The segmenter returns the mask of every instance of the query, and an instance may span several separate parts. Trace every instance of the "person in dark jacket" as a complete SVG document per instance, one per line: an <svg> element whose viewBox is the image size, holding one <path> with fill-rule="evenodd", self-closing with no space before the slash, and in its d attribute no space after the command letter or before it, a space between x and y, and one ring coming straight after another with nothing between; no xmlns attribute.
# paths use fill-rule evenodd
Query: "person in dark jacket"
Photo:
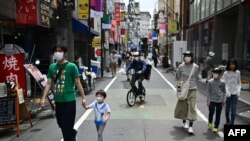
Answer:
<svg viewBox="0 0 250 141"><path fill-rule="evenodd" d="M154 50L152 58L154 62L154 66L157 67L158 61L158 56L156 52Z"/></svg>
<svg viewBox="0 0 250 141"><path fill-rule="evenodd" d="M144 79L144 73L146 69L146 65L145 61L141 60L140 57L139 52L135 52L133 53L133 57L134 57L132 62L126 69L126 71L127 75L130 69L134 69L134 73L135 72L132 76L131 81L130 83L132 88L136 90L139 94L142 94L142 88L143 86L142 82ZM135 84L138 79L138 88L139 86L138 90Z"/></svg>

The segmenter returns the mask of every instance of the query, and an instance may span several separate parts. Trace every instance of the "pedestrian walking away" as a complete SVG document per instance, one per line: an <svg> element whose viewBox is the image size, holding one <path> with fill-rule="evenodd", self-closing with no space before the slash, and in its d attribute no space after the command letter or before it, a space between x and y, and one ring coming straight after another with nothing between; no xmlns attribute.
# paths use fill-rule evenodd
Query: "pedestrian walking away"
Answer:
<svg viewBox="0 0 250 141"><path fill-rule="evenodd" d="M95 113L95 123L98 135L98 141L103 141L103 132L109 118L110 118L111 110L108 104L105 102L103 101L106 99L107 95L105 91L101 90L99 90L98 92L97 90L95 97L96 95L96 100L94 101L89 105L84 108L87 109L93 108Z"/></svg>
<svg viewBox="0 0 250 141"><path fill-rule="evenodd" d="M225 102L226 98L226 96L225 83L223 79L221 79L222 70L220 68L216 68L212 71L213 75L213 78L208 81L207 90L207 104L209 112L208 117L208 129L210 129L214 132L216 133L219 131L219 127L221 115L222 108ZM215 121L213 126L213 124L213 117L215 112Z"/></svg>
<svg viewBox="0 0 250 141"><path fill-rule="evenodd" d="M66 59L67 47L58 45L53 48L54 57L57 61L57 62L50 65L49 68L47 76L48 78L47 83L44 90L42 98L40 103L43 108L45 103L45 98L46 98L50 90L52 90L54 95L55 105L56 106L55 110L57 123L61 130L63 137L64 141L76 141L76 136L77 132L74 128L75 119L76 113L76 96L75 83L82 98L82 105L86 107L86 101L83 89L81 85L79 77L79 73L77 67L74 63L68 62Z"/></svg>
<svg viewBox="0 0 250 141"><path fill-rule="evenodd" d="M118 62L118 56L117 56L115 51L112 51L112 52L109 59L110 63L111 70L112 76L113 77L115 77L116 73L116 70Z"/></svg>
<svg viewBox="0 0 250 141"><path fill-rule="evenodd" d="M237 59L230 59L227 63L226 70L223 74L222 78L225 80L226 88L226 108L225 110L226 124L230 124L233 125L235 120L236 114L237 105L239 96L241 91L241 74L239 70L238 69L238 64L236 60ZM228 114L232 113L231 114L231 115Z"/></svg>
<svg viewBox="0 0 250 141"><path fill-rule="evenodd" d="M206 84L208 80L211 79L212 73L212 71L214 67L213 58L215 54L215 53L211 51L211 53L210 51L204 62L204 66L203 75L204 75L206 79Z"/></svg>
<svg viewBox="0 0 250 141"><path fill-rule="evenodd" d="M175 108L174 115L175 118L183 120L182 121L182 126L184 129L188 129L188 133L192 135L194 133L193 126L193 122L198 119L197 118L196 103L197 93L196 95L197 89L197 83L199 72L199 67L194 62L193 53L189 51L187 51L183 53L184 57L183 56L184 63L180 64L177 69L177 74L179 82L180 81L187 81L194 65L194 69L189 81L189 89L187 97L185 100L178 100ZM189 125L188 126L187 120L189 121Z"/></svg>

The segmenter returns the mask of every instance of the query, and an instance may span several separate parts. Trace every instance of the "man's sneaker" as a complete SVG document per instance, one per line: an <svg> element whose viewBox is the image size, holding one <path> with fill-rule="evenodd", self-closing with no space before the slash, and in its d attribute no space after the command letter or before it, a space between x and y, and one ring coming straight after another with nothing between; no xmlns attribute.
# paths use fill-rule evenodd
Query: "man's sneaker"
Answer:
<svg viewBox="0 0 250 141"><path fill-rule="evenodd" d="M182 123L182 127L185 129L188 129L189 127L187 123L185 122L186 123Z"/></svg>
<svg viewBox="0 0 250 141"><path fill-rule="evenodd" d="M216 133L220 130L218 128L214 128L211 130L215 133Z"/></svg>
<svg viewBox="0 0 250 141"><path fill-rule="evenodd" d="M208 123L208 129L212 129L211 130L213 129L213 124L212 123Z"/></svg>
<svg viewBox="0 0 250 141"><path fill-rule="evenodd" d="M195 133L194 132L193 127L189 127L188 129L188 133L191 134Z"/></svg>

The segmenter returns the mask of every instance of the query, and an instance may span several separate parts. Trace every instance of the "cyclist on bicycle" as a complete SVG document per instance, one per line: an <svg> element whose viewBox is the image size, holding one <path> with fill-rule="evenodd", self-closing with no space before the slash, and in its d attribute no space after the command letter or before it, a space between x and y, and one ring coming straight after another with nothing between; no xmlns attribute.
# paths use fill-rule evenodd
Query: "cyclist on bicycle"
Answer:
<svg viewBox="0 0 250 141"><path fill-rule="evenodd" d="M132 63L129 64L129 67L128 65L126 69L126 73L127 75L130 69L134 69L135 73L131 75L133 76L132 77L130 83L132 88L140 95L142 94L142 90L143 86L142 82L144 78L144 73L146 69L146 65L145 61L141 60L139 52L133 52L132 55L133 55L133 59ZM135 84L138 79L138 81L139 91L137 88Z"/></svg>

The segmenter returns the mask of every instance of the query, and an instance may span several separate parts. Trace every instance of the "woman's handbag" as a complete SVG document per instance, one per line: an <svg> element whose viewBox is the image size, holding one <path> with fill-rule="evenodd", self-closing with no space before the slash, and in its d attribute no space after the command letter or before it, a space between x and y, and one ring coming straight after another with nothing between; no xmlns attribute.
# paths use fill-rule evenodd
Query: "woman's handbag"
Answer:
<svg viewBox="0 0 250 141"><path fill-rule="evenodd" d="M180 100L185 100L187 97L189 89L189 82L194 70L194 66L196 65L193 65L193 66L188 79L187 81L178 81L176 85L176 95L179 101Z"/></svg>

